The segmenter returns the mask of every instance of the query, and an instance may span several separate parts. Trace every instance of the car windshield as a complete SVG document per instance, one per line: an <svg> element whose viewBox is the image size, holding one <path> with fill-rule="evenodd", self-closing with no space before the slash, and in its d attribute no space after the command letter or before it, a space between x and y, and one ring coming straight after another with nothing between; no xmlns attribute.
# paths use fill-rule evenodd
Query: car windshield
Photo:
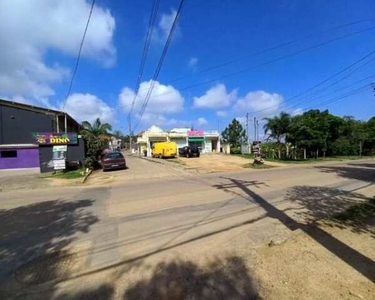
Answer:
<svg viewBox="0 0 375 300"><path fill-rule="evenodd" d="M114 159L123 158L123 155L120 153L115 152L113 153L109 153L105 155L105 159L106 158Z"/></svg>

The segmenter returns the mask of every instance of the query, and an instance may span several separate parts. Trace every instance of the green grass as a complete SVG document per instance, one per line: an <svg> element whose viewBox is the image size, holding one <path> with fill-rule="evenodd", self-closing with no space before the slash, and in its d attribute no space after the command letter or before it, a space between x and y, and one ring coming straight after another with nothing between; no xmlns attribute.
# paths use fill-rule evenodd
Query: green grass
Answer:
<svg viewBox="0 0 375 300"><path fill-rule="evenodd" d="M54 174L45 177L53 178L66 179L75 179L84 177L85 176L81 174L83 173L84 175L84 169L77 169L79 170L65 171L59 171Z"/></svg>
<svg viewBox="0 0 375 300"><path fill-rule="evenodd" d="M244 168L259 169L267 169L274 168L274 166L266 165L268 164L258 165L254 165L251 163L250 163L243 165Z"/></svg>
<svg viewBox="0 0 375 300"><path fill-rule="evenodd" d="M349 208L345 211L337 214L332 217L334 220L344 222L356 220L364 220L370 217L375 215L375 199L372 199L368 201L357 205L355 205Z"/></svg>
<svg viewBox="0 0 375 300"><path fill-rule="evenodd" d="M231 154L231 155L240 157L249 159L253 159L254 158L254 154L250 153L245 153L247 154Z"/></svg>
<svg viewBox="0 0 375 300"><path fill-rule="evenodd" d="M321 157L317 159L311 158L305 159L307 160L299 159L295 160L291 159L277 159L267 158L265 159L266 161L282 163L287 164L311 164L323 162L333 161L337 161L354 160L370 158L374 158L374 156L360 156L362 157L356 156L332 156L334 157L329 157L323 158Z"/></svg>

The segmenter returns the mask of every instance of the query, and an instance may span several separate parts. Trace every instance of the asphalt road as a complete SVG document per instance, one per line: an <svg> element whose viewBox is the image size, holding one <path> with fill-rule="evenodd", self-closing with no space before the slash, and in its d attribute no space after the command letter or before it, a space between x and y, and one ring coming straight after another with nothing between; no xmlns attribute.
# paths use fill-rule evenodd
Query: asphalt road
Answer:
<svg viewBox="0 0 375 300"><path fill-rule="evenodd" d="M158 171L163 174L170 172L170 176L157 177L144 180L131 180L102 187L67 188L0 193L0 218L2 225L0 231L0 285L10 298L18 287L12 276L14 270L36 257L55 251L66 249L77 251L84 262L78 273L80 278L112 272L131 275L127 267L162 255L164 261L169 256L187 257L198 261L208 253L215 253L237 251L284 239L300 229L358 202L363 201L375 194L375 159L355 162L243 171L230 173L197 175L179 172L154 163L142 162L150 165L153 173ZM62 285L58 288L77 289L77 285Z"/></svg>

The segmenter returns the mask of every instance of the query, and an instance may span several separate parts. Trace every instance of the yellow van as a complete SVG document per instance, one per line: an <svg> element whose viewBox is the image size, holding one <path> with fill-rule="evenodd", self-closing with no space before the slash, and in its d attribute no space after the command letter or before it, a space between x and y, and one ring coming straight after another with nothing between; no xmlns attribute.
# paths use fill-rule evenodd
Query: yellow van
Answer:
<svg viewBox="0 0 375 300"><path fill-rule="evenodd" d="M177 156L177 144L174 142L158 142L153 145L152 152L152 157L166 158L173 157Z"/></svg>

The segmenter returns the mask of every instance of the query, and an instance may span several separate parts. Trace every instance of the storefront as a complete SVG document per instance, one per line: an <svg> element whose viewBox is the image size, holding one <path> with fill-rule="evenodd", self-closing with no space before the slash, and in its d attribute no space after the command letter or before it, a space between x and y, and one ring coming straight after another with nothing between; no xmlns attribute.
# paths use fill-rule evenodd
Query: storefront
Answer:
<svg viewBox="0 0 375 300"><path fill-rule="evenodd" d="M191 130L188 128L175 128L169 131L163 131L160 127L152 126L149 130L141 132L137 137L138 148L141 154L142 149L147 149L148 156L150 156L152 147L155 142L161 142L168 141L175 142L178 148L181 148L185 146L195 146L199 148L202 154L203 153L219 152L218 149L220 149L220 140L218 131Z"/></svg>
<svg viewBox="0 0 375 300"><path fill-rule="evenodd" d="M206 152L205 144L205 140L204 133L202 130L191 130L187 132L188 138L188 142L189 146L194 146L199 148L201 152Z"/></svg>
<svg viewBox="0 0 375 300"><path fill-rule="evenodd" d="M42 108L0 99L0 169L37 168L39 167L41 172L53 171L55 169L64 167L66 162L68 163L72 162L82 164L85 159L85 147L83 139L78 136L80 125L65 112Z"/></svg>

